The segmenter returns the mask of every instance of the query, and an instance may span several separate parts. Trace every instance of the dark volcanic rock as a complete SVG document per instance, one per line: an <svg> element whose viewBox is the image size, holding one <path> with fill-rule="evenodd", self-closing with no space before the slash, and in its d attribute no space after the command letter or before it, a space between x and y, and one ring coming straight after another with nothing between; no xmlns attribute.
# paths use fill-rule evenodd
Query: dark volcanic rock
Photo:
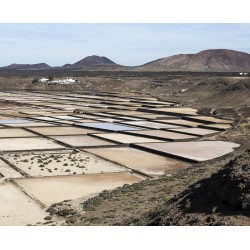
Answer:
<svg viewBox="0 0 250 250"><path fill-rule="evenodd" d="M116 63L115 63L106 57L102 57L94 55L93 56L89 56L75 63L68 66L68 67L75 68L81 68L86 67L99 66L112 65L116 65Z"/></svg>
<svg viewBox="0 0 250 250"><path fill-rule="evenodd" d="M164 210L155 214L151 214L151 217L149 225L250 225L250 151L248 151L243 154L230 161L225 167L214 174L208 179L203 180L193 185L185 191L183 192L166 203Z"/></svg>

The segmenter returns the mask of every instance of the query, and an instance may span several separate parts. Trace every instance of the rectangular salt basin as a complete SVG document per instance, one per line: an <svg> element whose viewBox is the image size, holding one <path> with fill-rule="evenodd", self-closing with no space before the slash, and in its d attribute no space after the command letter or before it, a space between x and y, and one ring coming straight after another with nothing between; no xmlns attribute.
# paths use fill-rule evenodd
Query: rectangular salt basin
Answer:
<svg viewBox="0 0 250 250"><path fill-rule="evenodd" d="M95 119L96 120L92 119L83 119L79 118L78 120L74 120L74 122L72 119L73 122L77 124L78 123L94 123L99 122Z"/></svg>
<svg viewBox="0 0 250 250"><path fill-rule="evenodd" d="M183 119L194 121L198 122L211 124L212 123L233 123L233 121L231 120L220 119L218 118L206 116L197 116L193 117L193 116L191 117L183 117Z"/></svg>
<svg viewBox="0 0 250 250"><path fill-rule="evenodd" d="M161 120L157 120L157 122L171 124L183 126L198 127L200 125L202 125L202 123L194 122L186 120L180 119L159 119Z"/></svg>
<svg viewBox="0 0 250 250"><path fill-rule="evenodd" d="M89 153L83 152L73 152L67 153L41 153L37 154L33 153L19 153L4 154L4 158L9 162L17 167L32 177L47 176L71 175L90 174L97 173L120 172L125 172L130 170L122 166L109 162ZM7 169L2 167L5 162L0 162L0 173L2 173L1 170ZM19 176L15 177L21 177L20 173Z"/></svg>
<svg viewBox="0 0 250 250"><path fill-rule="evenodd" d="M76 125L80 126L87 127L96 129L112 131L123 131L128 130L126 131L133 130L141 130L140 128L136 127L129 126L105 122L107 123L80 123Z"/></svg>
<svg viewBox="0 0 250 250"><path fill-rule="evenodd" d="M59 149L66 148L50 140L45 139L43 138L35 137L33 138L6 138L0 139L0 150L3 151L13 151L32 150L44 150L55 149Z"/></svg>
<svg viewBox="0 0 250 250"><path fill-rule="evenodd" d="M108 109L113 110L137 110L138 106L125 106L119 105L116 105L112 106L107 106ZM102 107L101 104L100 107Z"/></svg>
<svg viewBox="0 0 250 250"><path fill-rule="evenodd" d="M153 108L149 109L145 108L139 108L138 111L144 111L152 113L166 114L173 115L197 115L198 110L197 109L189 108Z"/></svg>
<svg viewBox="0 0 250 250"><path fill-rule="evenodd" d="M162 142L161 140L153 139L142 137L130 135L118 133L109 133L105 134L103 133L101 134L91 134L97 137L109 140L115 142L127 144L136 143L157 142Z"/></svg>
<svg viewBox="0 0 250 250"><path fill-rule="evenodd" d="M32 127L47 126L54 126L54 125L50 123L40 122L28 122L30 123L25 123L9 124L4 124L10 127Z"/></svg>
<svg viewBox="0 0 250 250"><path fill-rule="evenodd" d="M22 177L22 175L14 169L8 165L8 164L1 160L0 161L0 174L5 178L17 178Z"/></svg>
<svg viewBox="0 0 250 250"><path fill-rule="evenodd" d="M111 118L117 117L117 115L109 113L100 112L91 113L97 117L101 117L99 118L106 117L110 118L113 117Z"/></svg>
<svg viewBox="0 0 250 250"><path fill-rule="evenodd" d="M146 119L142 118L135 117L125 116L114 116L111 118L119 119L119 122L124 121L142 121Z"/></svg>
<svg viewBox="0 0 250 250"><path fill-rule="evenodd" d="M75 116L81 119L96 119L100 117L100 116L93 115L87 114L75 114Z"/></svg>
<svg viewBox="0 0 250 250"><path fill-rule="evenodd" d="M107 118L98 118L97 120L96 118L95 124L98 120L98 122L112 122L110 123L116 122L120 122L123 120L119 119Z"/></svg>
<svg viewBox="0 0 250 250"><path fill-rule="evenodd" d="M43 203L48 206L54 203L60 202L64 200L69 200L84 197L82 198L87 199L95 195L104 190L108 190L116 188L124 185L125 184L132 184L143 180L144 178L140 176L125 172L123 173L112 173L96 174L77 176L65 176L55 177L33 178L20 179L16 180L17 183Z"/></svg>
<svg viewBox="0 0 250 250"><path fill-rule="evenodd" d="M25 119L2 119L1 121L0 119L0 124L17 124L28 123L33 122L33 121Z"/></svg>
<svg viewBox="0 0 250 250"><path fill-rule="evenodd" d="M60 126L58 125L68 125L69 126L74 124L75 122L76 121L68 120L60 120L56 121L57 122L53 125L55 126L56 125Z"/></svg>
<svg viewBox="0 0 250 250"><path fill-rule="evenodd" d="M209 129L197 128L184 128L178 129L179 128L175 129L168 129L174 132L187 134L201 136L210 135L218 133L218 131L213 130Z"/></svg>
<svg viewBox="0 0 250 250"><path fill-rule="evenodd" d="M58 119L53 117L39 116L35 116L37 117L32 117L32 118L45 121L57 121Z"/></svg>
<svg viewBox="0 0 250 250"><path fill-rule="evenodd" d="M137 126L145 128L150 128L161 129L178 128L182 128L181 126L175 125L166 124L153 122L147 121L133 121L129 122L122 122L123 124L134 125L132 126Z"/></svg>
<svg viewBox="0 0 250 250"><path fill-rule="evenodd" d="M44 222L44 218L49 215L49 214L44 211L38 203L29 197L25 194L17 187L13 184L9 182L0 182L0 226L25 226L28 224L34 224L38 222Z"/></svg>
<svg viewBox="0 0 250 250"><path fill-rule="evenodd" d="M73 120L82 119L77 117L72 116L68 116L67 115L63 116L55 116L54 118L66 120Z"/></svg>
<svg viewBox="0 0 250 250"><path fill-rule="evenodd" d="M141 149L147 149L154 152L161 154L176 156L177 158L194 161L195 162L199 162L214 159L234 151L234 148L240 147L240 144L233 143L221 141L198 141L194 142L179 142L163 143L159 143L137 144L136 146Z"/></svg>
<svg viewBox="0 0 250 250"><path fill-rule="evenodd" d="M70 126L56 126L54 127L39 127L29 128L30 131L33 131L39 133L43 135L72 135L93 133L97 133L101 131L76 127Z"/></svg>
<svg viewBox="0 0 250 250"><path fill-rule="evenodd" d="M51 138L64 143L70 146L75 147L87 147L106 146L115 146L116 144L100 139L86 135L76 135L72 136L51 136Z"/></svg>
<svg viewBox="0 0 250 250"><path fill-rule="evenodd" d="M201 124L203 125L199 125L199 127L210 129L221 130L223 131L229 129L233 127L229 124Z"/></svg>
<svg viewBox="0 0 250 250"><path fill-rule="evenodd" d="M128 147L117 147L115 148L101 148L85 149L85 151L92 153L100 157L118 164L122 165L139 172L151 176L159 176L172 171L189 166L187 163L166 157L160 156L159 155Z"/></svg>
<svg viewBox="0 0 250 250"><path fill-rule="evenodd" d="M13 138L20 137L33 137L37 136L37 135L27 131L23 129L17 128L2 128L4 129L0 129L0 138L15 137Z"/></svg>
<svg viewBox="0 0 250 250"><path fill-rule="evenodd" d="M154 129L156 130L148 130L134 131L130 131L126 133L131 134L145 137L158 139L165 140L175 141L188 140L194 140L200 138L195 136L183 134L168 131L158 130Z"/></svg>
<svg viewBox="0 0 250 250"><path fill-rule="evenodd" d="M122 116L127 116L139 118L146 118L150 119L149 118L153 119L160 118L164 118L169 119L167 118L172 118L175 116L169 116L165 115L155 114L145 112L131 111L126 111L122 112L120 111L116 111L114 112L110 112L108 113L117 115Z"/></svg>

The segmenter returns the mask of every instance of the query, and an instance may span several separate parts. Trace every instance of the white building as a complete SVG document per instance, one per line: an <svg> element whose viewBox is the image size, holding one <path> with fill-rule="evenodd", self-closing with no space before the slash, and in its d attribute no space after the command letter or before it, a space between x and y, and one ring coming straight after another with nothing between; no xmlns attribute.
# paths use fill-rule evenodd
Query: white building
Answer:
<svg viewBox="0 0 250 250"><path fill-rule="evenodd" d="M71 78L67 78L63 80L61 80L62 85L63 84L72 84L76 82L77 81Z"/></svg>
<svg viewBox="0 0 250 250"><path fill-rule="evenodd" d="M67 84L72 84L76 83L76 80L72 78L68 78L64 79L54 80L50 81L50 80L46 78L42 78L41 77L40 82L45 83L52 83Z"/></svg>
<svg viewBox="0 0 250 250"><path fill-rule="evenodd" d="M40 82L45 83L49 81L50 80L46 78L42 78L41 77Z"/></svg>

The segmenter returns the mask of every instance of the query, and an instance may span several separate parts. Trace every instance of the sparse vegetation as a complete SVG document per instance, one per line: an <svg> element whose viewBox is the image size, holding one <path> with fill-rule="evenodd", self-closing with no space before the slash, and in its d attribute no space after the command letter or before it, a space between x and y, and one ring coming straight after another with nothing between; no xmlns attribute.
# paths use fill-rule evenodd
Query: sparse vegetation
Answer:
<svg viewBox="0 0 250 250"><path fill-rule="evenodd" d="M44 218L44 220L48 220L51 221L52 219L52 217L50 216L48 216Z"/></svg>
<svg viewBox="0 0 250 250"><path fill-rule="evenodd" d="M39 80L38 78L34 78L32 81L32 83L36 83L40 81Z"/></svg>
<svg viewBox="0 0 250 250"><path fill-rule="evenodd" d="M239 126L240 131L244 134L246 135L250 135L250 122L242 122Z"/></svg>

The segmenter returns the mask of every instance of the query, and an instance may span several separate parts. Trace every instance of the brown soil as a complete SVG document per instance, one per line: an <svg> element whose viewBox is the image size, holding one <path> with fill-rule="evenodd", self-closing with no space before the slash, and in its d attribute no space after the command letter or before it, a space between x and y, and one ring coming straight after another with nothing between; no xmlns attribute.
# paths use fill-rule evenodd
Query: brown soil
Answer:
<svg viewBox="0 0 250 250"><path fill-rule="evenodd" d="M150 216L152 221L148 225L246 225L250 226L250 151L249 151L237 157L216 173L215 173L209 178L197 182L186 190L166 203L163 210Z"/></svg>

